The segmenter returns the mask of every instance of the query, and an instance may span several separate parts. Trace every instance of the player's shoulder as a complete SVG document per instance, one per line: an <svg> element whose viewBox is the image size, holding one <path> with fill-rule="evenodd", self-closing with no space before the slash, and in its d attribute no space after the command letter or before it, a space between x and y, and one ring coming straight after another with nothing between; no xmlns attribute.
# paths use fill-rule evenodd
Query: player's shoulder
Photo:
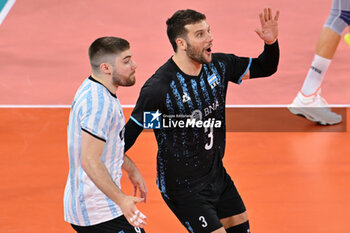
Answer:
<svg viewBox="0 0 350 233"><path fill-rule="evenodd" d="M97 103L102 101L106 102L110 101L114 102L115 100L113 99L117 98L117 96L111 92L104 86L101 83L94 79L91 76L86 79L83 82L76 93L74 99L78 101L92 102Z"/></svg>
<svg viewBox="0 0 350 233"><path fill-rule="evenodd" d="M87 94L87 93L91 94L89 96L91 96L92 88L92 84L93 84L89 78L86 78L81 84L77 90L74 97L75 100L78 99L86 98L88 96Z"/></svg>
<svg viewBox="0 0 350 233"><path fill-rule="evenodd" d="M145 83L143 86L143 89L148 89L153 92L162 92L167 90L171 81L173 76L176 75L176 70L172 64L169 59L166 63L161 66Z"/></svg>
<svg viewBox="0 0 350 233"><path fill-rule="evenodd" d="M224 53L218 52L220 53L213 53L212 55L213 61L219 61L217 62L229 60L234 60L238 58L239 57L232 53L228 54L230 53Z"/></svg>
<svg viewBox="0 0 350 233"><path fill-rule="evenodd" d="M150 79L155 82L162 83L166 83L170 81L175 74L176 76L176 67L174 64L174 63L171 58L166 62L154 73Z"/></svg>
<svg viewBox="0 0 350 233"><path fill-rule="evenodd" d="M224 66L228 66L229 67L233 65L235 66L239 65L246 66L246 65L249 61L250 58L246 57L241 57L236 55L232 53L214 53L213 56L212 63L216 64L220 64L220 65L224 64Z"/></svg>

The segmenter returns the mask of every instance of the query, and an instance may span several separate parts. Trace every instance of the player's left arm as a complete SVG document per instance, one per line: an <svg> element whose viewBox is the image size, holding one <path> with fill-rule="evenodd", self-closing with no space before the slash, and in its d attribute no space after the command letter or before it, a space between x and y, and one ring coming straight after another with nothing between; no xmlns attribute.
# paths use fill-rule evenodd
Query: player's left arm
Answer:
<svg viewBox="0 0 350 233"><path fill-rule="evenodd" d="M265 42L264 51L260 54L258 58L253 58L250 67L248 71L242 78L242 80L252 78L261 77L265 77L269 76L273 74L277 71L279 60L279 47L277 39L278 37L278 25L279 11L277 11L275 16L273 17L271 8L265 8L263 12L259 14L260 21L261 25L261 29L255 29L255 31L259 36Z"/></svg>
<svg viewBox="0 0 350 233"><path fill-rule="evenodd" d="M133 185L134 189L134 195L135 197L137 193L137 189L139 189L140 195L140 197L144 199L144 202L146 202L147 193L148 193L145 180L144 179L141 173L133 161L125 154L124 157L124 162L122 166L122 167L127 173L128 177Z"/></svg>

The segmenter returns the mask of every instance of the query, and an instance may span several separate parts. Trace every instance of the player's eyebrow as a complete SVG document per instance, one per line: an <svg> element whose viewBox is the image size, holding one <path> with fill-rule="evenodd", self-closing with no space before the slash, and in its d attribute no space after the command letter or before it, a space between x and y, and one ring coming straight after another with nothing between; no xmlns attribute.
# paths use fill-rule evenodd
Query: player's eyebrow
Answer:
<svg viewBox="0 0 350 233"><path fill-rule="evenodd" d="M202 32L200 31L205 31L205 28L201 28L197 30L196 29L195 33Z"/></svg>
<svg viewBox="0 0 350 233"><path fill-rule="evenodd" d="M132 57L132 55L128 55L126 56L121 60L125 60L128 59Z"/></svg>
<svg viewBox="0 0 350 233"><path fill-rule="evenodd" d="M201 28L195 31L194 33L197 34L199 32L206 31L210 31L210 26L208 25L209 26L205 28Z"/></svg>

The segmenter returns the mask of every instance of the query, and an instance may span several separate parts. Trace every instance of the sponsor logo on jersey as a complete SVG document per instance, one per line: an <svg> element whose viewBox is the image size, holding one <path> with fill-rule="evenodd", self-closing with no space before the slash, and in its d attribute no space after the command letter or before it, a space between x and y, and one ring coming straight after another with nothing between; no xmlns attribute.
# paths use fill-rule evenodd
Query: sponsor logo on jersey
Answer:
<svg viewBox="0 0 350 233"><path fill-rule="evenodd" d="M184 95L182 97L182 102L185 103L191 100L190 96L186 93L184 93Z"/></svg>
<svg viewBox="0 0 350 233"><path fill-rule="evenodd" d="M208 106L209 107L204 108L204 115L205 117L212 113L214 111L219 107L219 102L217 101L215 102Z"/></svg>

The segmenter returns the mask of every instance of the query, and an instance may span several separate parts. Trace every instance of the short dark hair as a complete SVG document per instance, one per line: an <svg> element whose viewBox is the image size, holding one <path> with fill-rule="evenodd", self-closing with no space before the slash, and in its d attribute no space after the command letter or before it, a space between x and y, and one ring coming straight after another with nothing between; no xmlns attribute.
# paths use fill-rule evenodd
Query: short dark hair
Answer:
<svg viewBox="0 0 350 233"><path fill-rule="evenodd" d="M130 45L128 41L124 39L116 37L103 37L96 39L90 46L88 51L90 63L92 68L92 70L96 71L99 70L100 63L107 62L108 55L116 55L130 48Z"/></svg>
<svg viewBox="0 0 350 233"><path fill-rule="evenodd" d="M185 36L187 32L185 26L189 24L194 24L206 19L205 15L196 11L189 9L185 9L187 10L179 10L173 14L171 18L170 18L166 21L167 27L167 34L170 42L175 52L177 51L176 39L181 36Z"/></svg>

